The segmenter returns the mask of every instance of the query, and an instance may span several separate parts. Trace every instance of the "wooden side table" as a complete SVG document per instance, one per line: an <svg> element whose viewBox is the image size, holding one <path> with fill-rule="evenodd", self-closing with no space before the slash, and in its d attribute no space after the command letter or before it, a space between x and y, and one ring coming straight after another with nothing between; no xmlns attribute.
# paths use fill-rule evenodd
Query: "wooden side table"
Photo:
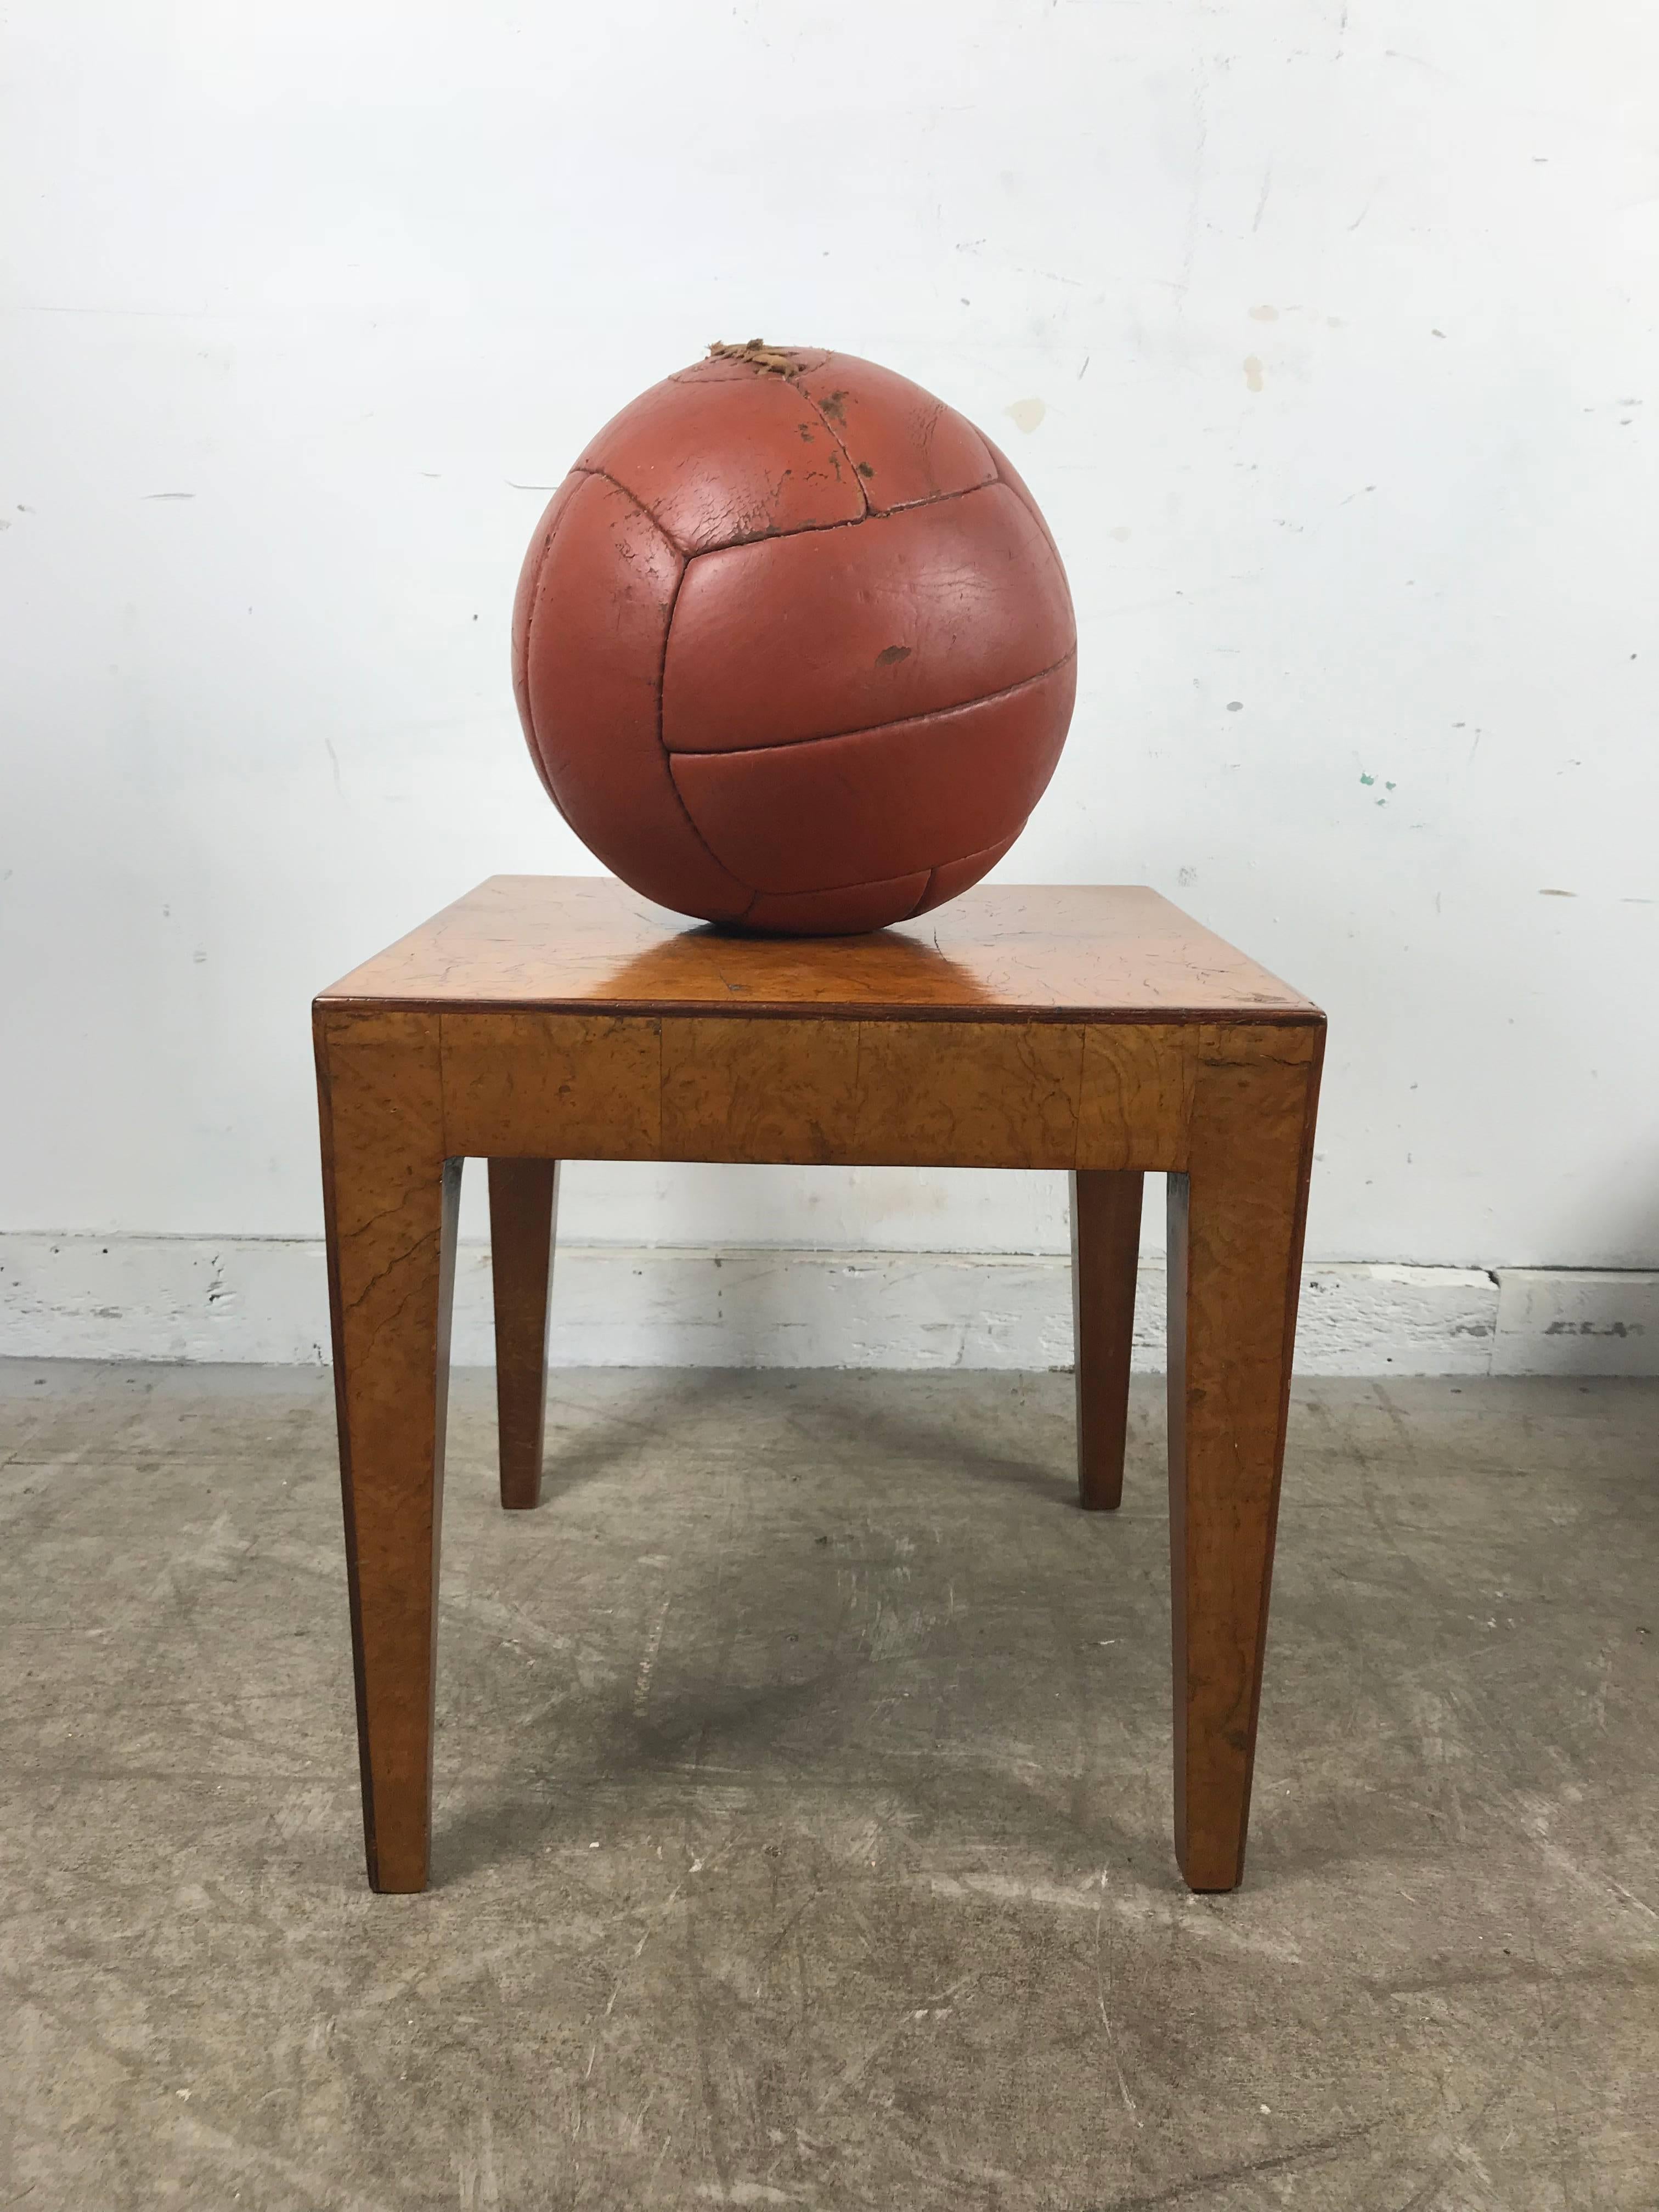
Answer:
<svg viewBox="0 0 1659 2212"><path fill-rule="evenodd" d="M1176 1855L1192 1888L1231 1889L1242 1875L1324 1018L1316 1007L1145 888L980 887L925 921L858 939L758 939L683 926L609 879L495 878L318 998L314 1012L335 1362L368 1875L377 1891L420 1891L428 1876L439 1536L455 1224L462 1158L489 1160L503 1504L532 1507L541 1480L549 1282L561 1159L908 1164L1066 1170L1072 1176L1080 1495L1085 1507L1115 1507L1121 1493L1141 1183L1146 1170L1170 1173L1169 1365Z"/></svg>

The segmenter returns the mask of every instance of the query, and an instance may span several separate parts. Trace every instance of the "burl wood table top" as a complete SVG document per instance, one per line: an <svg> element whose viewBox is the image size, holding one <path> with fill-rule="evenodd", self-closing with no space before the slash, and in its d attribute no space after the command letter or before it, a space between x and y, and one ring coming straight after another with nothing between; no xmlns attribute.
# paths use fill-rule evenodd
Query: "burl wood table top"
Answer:
<svg viewBox="0 0 1659 2212"><path fill-rule="evenodd" d="M1322 1018L1312 1003L1146 886L978 886L934 915L868 936L812 939L744 937L684 922L607 878L494 877L319 995L319 1009L364 1007L630 1012L911 1020L1309 1023Z"/></svg>

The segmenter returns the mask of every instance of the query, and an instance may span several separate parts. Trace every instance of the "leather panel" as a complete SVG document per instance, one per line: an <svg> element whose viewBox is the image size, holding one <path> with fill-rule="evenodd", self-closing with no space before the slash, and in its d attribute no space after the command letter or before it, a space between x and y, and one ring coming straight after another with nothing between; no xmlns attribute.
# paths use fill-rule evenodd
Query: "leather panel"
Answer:
<svg viewBox="0 0 1659 2212"><path fill-rule="evenodd" d="M1006 455L988 438L985 442L997 469L999 479L1012 490L1025 507L1054 552L1056 563L1066 587L1068 609L1073 605L1069 586L1055 540L1040 507L1026 484Z"/></svg>
<svg viewBox="0 0 1659 2212"><path fill-rule="evenodd" d="M560 805L533 738L527 678L527 648L531 614L544 561L568 501L583 479L574 475L567 476L550 498L538 524L521 567L512 611L511 651L514 693L535 772L556 808Z"/></svg>
<svg viewBox="0 0 1659 2212"><path fill-rule="evenodd" d="M601 477L579 477L543 550L526 600L523 667L527 738L561 811L597 857L637 889L666 904L712 919L735 915L747 905L751 891L714 861L690 822L672 783L658 732L658 684L664 641L683 562L655 526L628 496Z"/></svg>
<svg viewBox="0 0 1659 2212"><path fill-rule="evenodd" d="M675 613L664 674L663 739L672 751L726 751L858 731L970 702L1025 680L1060 662L1075 647L1075 631L1064 575L1044 533L1014 490L1000 483L860 523L710 553L690 562Z"/></svg>
<svg viewBox="0 0 1659 2212"><path fill-rule="evenodd" d="M732 873L768 894L805 893L844 881L864 882L927 872L1010 841L1010 823L1023 823L1049 779L1068 728L1074 693L1074 661L999 697L899 725L808 743L735 754L672 756L673 775L690 813L711 849Z"/></svg>
<svg viewBox="0 0 1659 2212"><path fill-rule="evenodd" d="M861 934L905 919L915 908L929 880L924 872L892 880L793 896L761 895L742 921L745 930L815 936Z"/></svg>
<svg viewBox="0 0 1659 2212"><path fill-rule="evenodd" d="M1020 831L1016 832L983 851L944 865L934 870L926 894L915 911L923 914L951 900L979 881L1013 845Z"/></svg>
<svg viewBox="0 0 1659 2212"><path fill-rule="evenodd" d="M649 390L614 418L586 448L576 466L603 472L626 488L653 515L678 548L691 553L765 535L856 520L866 505L852 465L818 414L784 377L759 374L740 363L712 362L706 366L727 374L672 377Z"/></svg>
<svg viewBox="0 0 1659 2212"><path fill-rule="evenodd" d="M872 362L847 354L830 354L817 367L804 367L792 380L810 397L842 439L872 512L884 512L994 482L998 472L988 443L966 419L912 381Z"/></svg>

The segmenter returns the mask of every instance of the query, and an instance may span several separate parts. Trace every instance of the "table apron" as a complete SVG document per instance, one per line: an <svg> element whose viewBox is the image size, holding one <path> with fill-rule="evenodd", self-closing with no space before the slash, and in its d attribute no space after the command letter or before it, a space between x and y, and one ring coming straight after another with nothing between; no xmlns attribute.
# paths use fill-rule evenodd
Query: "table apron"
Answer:
<svg viewBox="0 0 1659 2212"><path fill-rule="evenodd" d="M425 1024L441 1074L443 1148L449 1155L633 1160L1179 1170L1188 1164L1194 1096L1205 1066L1255 1059L1312 1060L1323 1024L966 1021L566 1013L527 1010L399 1014L399 1036ZM331 1031L362 1033L386 1017L339 1010L325 1017Z"/></svg>

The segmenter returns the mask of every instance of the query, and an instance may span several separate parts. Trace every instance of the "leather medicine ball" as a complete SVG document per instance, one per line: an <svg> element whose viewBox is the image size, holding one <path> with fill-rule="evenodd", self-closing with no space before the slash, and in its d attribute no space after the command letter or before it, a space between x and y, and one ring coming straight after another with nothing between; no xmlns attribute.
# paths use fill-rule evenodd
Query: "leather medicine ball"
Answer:
<svg viewBox="0 0 1659 2212"><path fill-rule="evenodd" d="M595 436L545 508L524 562L514 617L514 690L532 755L554 805L597 857L641 894L685 915L757 931L833 935L874 929L939 905L970 886L1007 851L1051 777L1068 728L1075 686L1075 623L1062 564L1036 502L1006 459L961 416L902 376L852 356L766 345L725 347L644 392Z"/></svg>

